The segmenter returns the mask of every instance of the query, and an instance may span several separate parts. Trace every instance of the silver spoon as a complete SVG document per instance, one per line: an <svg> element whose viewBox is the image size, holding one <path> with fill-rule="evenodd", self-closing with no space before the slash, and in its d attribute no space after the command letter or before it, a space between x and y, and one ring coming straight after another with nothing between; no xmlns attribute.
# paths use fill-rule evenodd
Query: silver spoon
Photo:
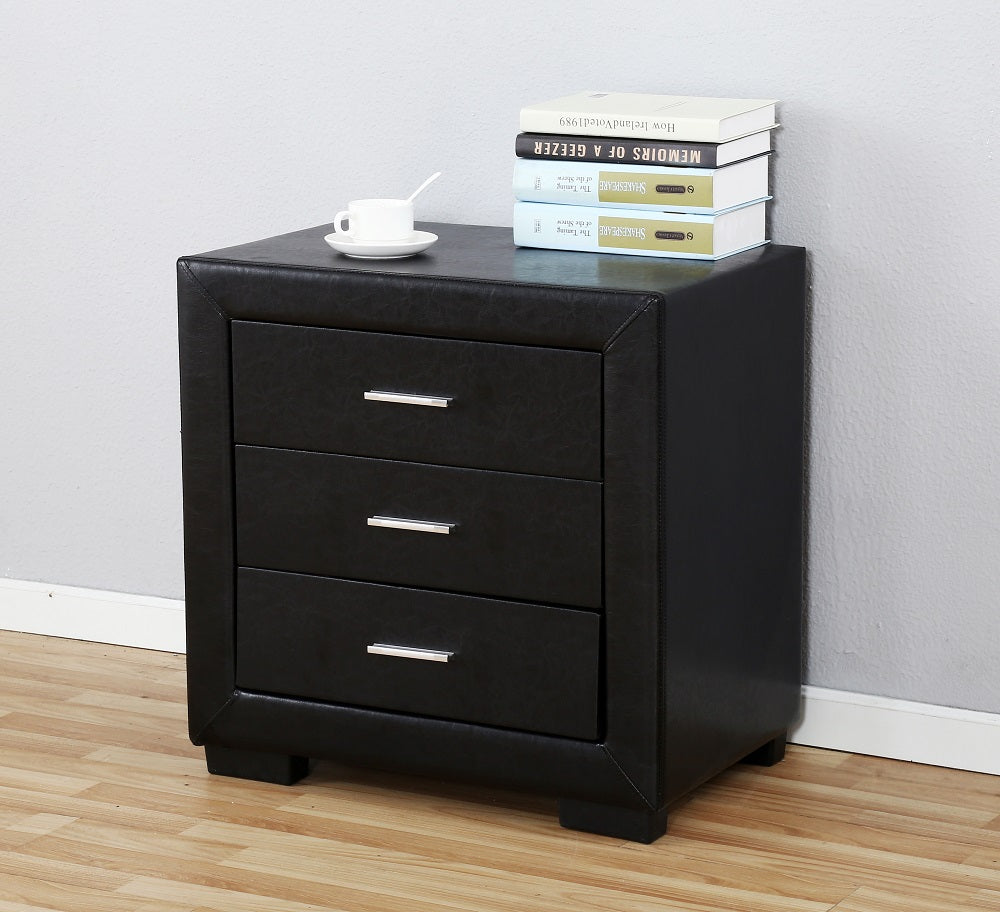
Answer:
<svg viewBox="0 0 1000 912"><path fill-rule="evenodd" d="M443 173L439 171L433 174L424 181L406 200L406 202L412 202L416 197L419 194L431 184L435 180Z"/></svg>

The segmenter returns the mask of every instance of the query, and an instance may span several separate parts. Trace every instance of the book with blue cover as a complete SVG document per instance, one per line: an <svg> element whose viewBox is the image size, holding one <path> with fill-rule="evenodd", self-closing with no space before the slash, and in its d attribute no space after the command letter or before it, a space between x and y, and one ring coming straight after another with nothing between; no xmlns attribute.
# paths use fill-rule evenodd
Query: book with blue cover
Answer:
<svg viewBox="0 0 1000 912"><path fill-rule="evenodd" d="M765 202L760 201L712 215L671 212L645 211L607 206L583 206L548 203L516 201L513 214L513 238L515 245L524 247L708 260L716 260L766 243Z"/></svg>

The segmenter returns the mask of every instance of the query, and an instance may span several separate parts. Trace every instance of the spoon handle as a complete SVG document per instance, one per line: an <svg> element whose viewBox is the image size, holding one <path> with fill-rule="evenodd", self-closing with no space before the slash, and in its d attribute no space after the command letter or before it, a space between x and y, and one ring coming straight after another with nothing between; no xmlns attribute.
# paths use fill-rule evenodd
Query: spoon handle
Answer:
<svg viewBox="0 0 1000 912"><path fill-rule="evenodd" d="M439 171L433 174L429 177L407 198L406 202L412 202L416 197L420 193L443 173Z"/></svg>

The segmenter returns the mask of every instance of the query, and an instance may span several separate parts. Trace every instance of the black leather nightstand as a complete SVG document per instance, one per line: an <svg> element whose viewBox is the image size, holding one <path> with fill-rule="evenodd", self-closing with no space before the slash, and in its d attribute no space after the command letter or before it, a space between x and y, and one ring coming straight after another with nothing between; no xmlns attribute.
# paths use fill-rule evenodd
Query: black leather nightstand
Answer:
<svg viewBox="0 0 1000 912"><path fill-rule="evenodd" d="M771 246L712 263L513 248L509 228L429 224L441 240L425 254L403 260L354 261L329 250L320 227L178 261L190 731L213 773L294 782L314 757L536 790L557 796L563 825L646 842L663 833L669 803L739 759L778 761L799 700L802 522L804 249Z"/></svg>

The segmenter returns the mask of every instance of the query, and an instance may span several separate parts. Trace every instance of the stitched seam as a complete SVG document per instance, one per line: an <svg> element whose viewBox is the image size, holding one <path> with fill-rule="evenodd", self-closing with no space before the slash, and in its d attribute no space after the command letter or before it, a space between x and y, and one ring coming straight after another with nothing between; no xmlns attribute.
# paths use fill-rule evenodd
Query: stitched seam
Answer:
<svg viewBox="0 0 1000 912"><path fill-rule="evenodd" d="M236 690L228 697L226 701L212 716L199 731L197 736L197 740L192 739L193 743L198 744L203 744L205 734L209 732L216 722L230 707L240 695L240 691Z"/></svg>
<svg viewBox="0 0 1000 912"><path fill-rule="evenodd" d="M674 335L665 330L670 315L665 307L658 315L656 330L657 368L657 399L658 403L656 457L657 510L656 539L658 638L656 677L656 699L657 703L656 722L657 735L655 751L658 771L666 771L667 733L670 729L667 714L669 703L667 668L667 620L669 616L667 605L670 582L667 570L668 558L666 544L670 505L667 498L668 484L667 472L669 466L667 448L669 414L666 375L668 365L672 363L670 350ZM666 787L665 776L661 774L657 778L656 802L663 802Z"/></svg>
<svg viewBox="0 0 1000 912"><path fill-rule="evenodd" d="M219 304L208 292L202 284L196 277L188 264L181 260L178 264L182 270L185 276L201 297L215 309L223 319L228 320L228 315Z"/></svg>
<svg viewBox="0 0 1000 912"><path fill-rule="evenodd" d="M609 338L605 344L603 351L607 352L627 328L658 300L658 295L652 294L647 297L643 302L615 331Z"/></svg>
<svg viewBox="0 0 1000 912"><path fill-rule="evenodd" d="M614 756L606 745L602 743L601 747L604 753L619 772L622 777L632 788L643 803L652 810L658 810L650 802L638 787Z"/></svg>

